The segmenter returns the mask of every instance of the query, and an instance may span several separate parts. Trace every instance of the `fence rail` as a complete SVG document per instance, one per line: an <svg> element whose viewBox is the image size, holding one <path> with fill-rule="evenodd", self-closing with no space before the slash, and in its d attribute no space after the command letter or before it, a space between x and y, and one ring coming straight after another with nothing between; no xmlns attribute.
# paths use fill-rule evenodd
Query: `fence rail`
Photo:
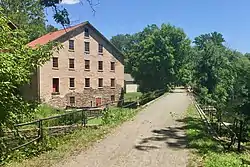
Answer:
<svg viewBox="0 0 250 167"><path fill-rule="evenodd" d="M238 152L240 149L240 145L241 139L239 138L239 134L238 134L229 127L225 122L218 120L216 122L213 122L213 119L209 118L210 114L208 111L208 115L206 114L197 102L194 102L195 107L199 114L201 118L207 126L210 133L211 131L214 138L222 143L224 148L229 149L234 146L237 140L238 142ZM221 132L222 128L225 128L226 131L222 135ZM215 123L216 127L213 124ZM221 128L218 128L219 127Z"/></svg>
<svg viewBox="0 0 250 167"><path fill-rule="evenodd" d="M122 103L121 108L126 108L132 106L138 107L140 103L151 99L153 97L145 97L141 99L137 98L134 101L132 100L126 104L124 104L125 99L123 99L107 103L97 107L75 107L69 108L68 106L66 110L68 113L58 115L40 119L24 123L16 124L14 131L6 132L4 137L0 137L4 144L5 142L7 148L11 148L8 150L13 151L19 149L37 141L42 141L44 135L53 136L57 135L63 132L67 133L79 127L86 127L88 122L89 121L98 117L102 117L103 111L107 110L111 106L118 103ZM157 91L153 92L156 98L165 93L167 89L162 89Z"/></svg>

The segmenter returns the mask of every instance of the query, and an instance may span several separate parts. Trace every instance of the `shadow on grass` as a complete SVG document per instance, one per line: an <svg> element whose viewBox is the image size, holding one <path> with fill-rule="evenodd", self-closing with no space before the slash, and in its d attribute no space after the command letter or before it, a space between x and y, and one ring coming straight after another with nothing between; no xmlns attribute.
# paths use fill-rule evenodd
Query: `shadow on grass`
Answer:
<svg viewBox="0 0 250 167"><path fill-rule="evenodd" d="M209 152L223 152L223 148L208 134L206 129L205 128L203 123L199 118L187 116L186 118L182 119L178 119L175 121L182 125L177 125L173 127L167 127L163 129L157 129L150 131L152 132L152 136L151 137L143 138L139 143L139 145L136 145L135 148L141 151L147 151L151 149L156 149L155 147L160 148L157 146L161 145L162 147L162 142L164 142L168 148L177 149L181 149L185 148L192 149L196 149L199 154L205 154Z"/></svg>
<svg viewBox="0 0 250 167"><path fill-rule="evenodd" d="M215 152L217 153L224 152L224 150L222 146L209 134L207 129L205 126L203 121L198 117L191 117L189 116L185 118L177 120L175 121L181 122L186 124L186 126L185 130L187 135L187 139L188 143L187 148L194 149L196 149L198 153L203 154L205 154L209 152Z"/></svg>

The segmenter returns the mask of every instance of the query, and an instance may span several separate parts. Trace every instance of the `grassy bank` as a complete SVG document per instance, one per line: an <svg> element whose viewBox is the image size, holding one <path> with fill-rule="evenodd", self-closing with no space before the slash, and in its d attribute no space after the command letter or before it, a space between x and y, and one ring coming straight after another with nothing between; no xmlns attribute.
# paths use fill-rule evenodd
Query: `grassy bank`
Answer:
<svg viewBox="0 0 250 167"><path fill-rule="evenodd" d="M132 93L128 93L124 94L124 97L125 101L131 101L136 100L136 99L141 97L142 95L142 93L140 92L130 92Z"/></svg>
<svg viewBox="0 0 250 167"><path fill-rule="evenodd" d="M236 152L226 152L223 148L218 141L215 140L208 134L203 122L201 120L198 113L197 112L193 105L191 105L188 110L187 113L186 118L182 121L187 124L187 131L186 131L188 139L188 148L190 149L189 162L188 166L191 167L203 166L206 167L243 167L241 158L248 160L250 159L250 155L249 152L245 152L241 154L237 154Z"/></svg>
<svg viewBox="0 0 250 167"><path fill-rule="evenodd" d="M86 128L80 128L72 132L72 133L56 137L47 137L43 143L44 144L38 144L36 143L28 148L16 151L12 154L9 161L3 166L10 167L17 167L21 166L30 167L39 167L41 166L48 167L73 155L77 154L93 144L95 142L101 139L114 128L126 121L134 117L139 110L129 109L113 108L106 112L102 118L97 120L93 120L92 123L96 124L98 122L103 126L97 126Z"/></svg>

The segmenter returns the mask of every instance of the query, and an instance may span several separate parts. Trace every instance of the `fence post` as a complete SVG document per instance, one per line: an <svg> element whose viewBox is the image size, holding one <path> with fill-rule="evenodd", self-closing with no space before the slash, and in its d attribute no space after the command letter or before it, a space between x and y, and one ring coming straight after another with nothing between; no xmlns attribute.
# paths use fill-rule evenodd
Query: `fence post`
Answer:
<svg viewBox="0 0 250 167"><path fill-rule="evenodd" d="M84 116L84 127L86 127L87 121L87 115L85 110L84 113L85 111Z"/></svg>
<svg viewBox="0 0 250 167"><path fill-rule="evenodd" d="M140 106L139 97L136 97L136 108L138 108Z"/></svg>
<svg viewBox="0 0 250 167"><path fill-rule="evenodd" d="M84 125L84 110L82 110L81 114L82 126Z"/></svg>
<svg viewBox="0 0 250 167"><path fill-rule="evenodd" d="M109 108L109 105L107 104L106 103L105 110L106 112Z"/></svg>
<svg viewBox="0 0 250 167"><path fill-rule="evenodd" d="M38 128L39 130L38 131L39 141L42 141L43 137L43 126L42 128L43 124L42 126L42 120L39 120L38 123Z"/></svg>

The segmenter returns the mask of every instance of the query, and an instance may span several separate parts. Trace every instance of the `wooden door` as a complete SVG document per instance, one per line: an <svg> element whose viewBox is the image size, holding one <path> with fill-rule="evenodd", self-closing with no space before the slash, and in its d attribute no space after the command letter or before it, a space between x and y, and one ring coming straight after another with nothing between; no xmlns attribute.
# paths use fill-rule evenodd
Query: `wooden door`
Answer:
<svg viewBox="0 0 250 167"><path fill-rule="evenodd" d="M101 106L102 102L102 98L96 98L96 107Z"/></svg>

